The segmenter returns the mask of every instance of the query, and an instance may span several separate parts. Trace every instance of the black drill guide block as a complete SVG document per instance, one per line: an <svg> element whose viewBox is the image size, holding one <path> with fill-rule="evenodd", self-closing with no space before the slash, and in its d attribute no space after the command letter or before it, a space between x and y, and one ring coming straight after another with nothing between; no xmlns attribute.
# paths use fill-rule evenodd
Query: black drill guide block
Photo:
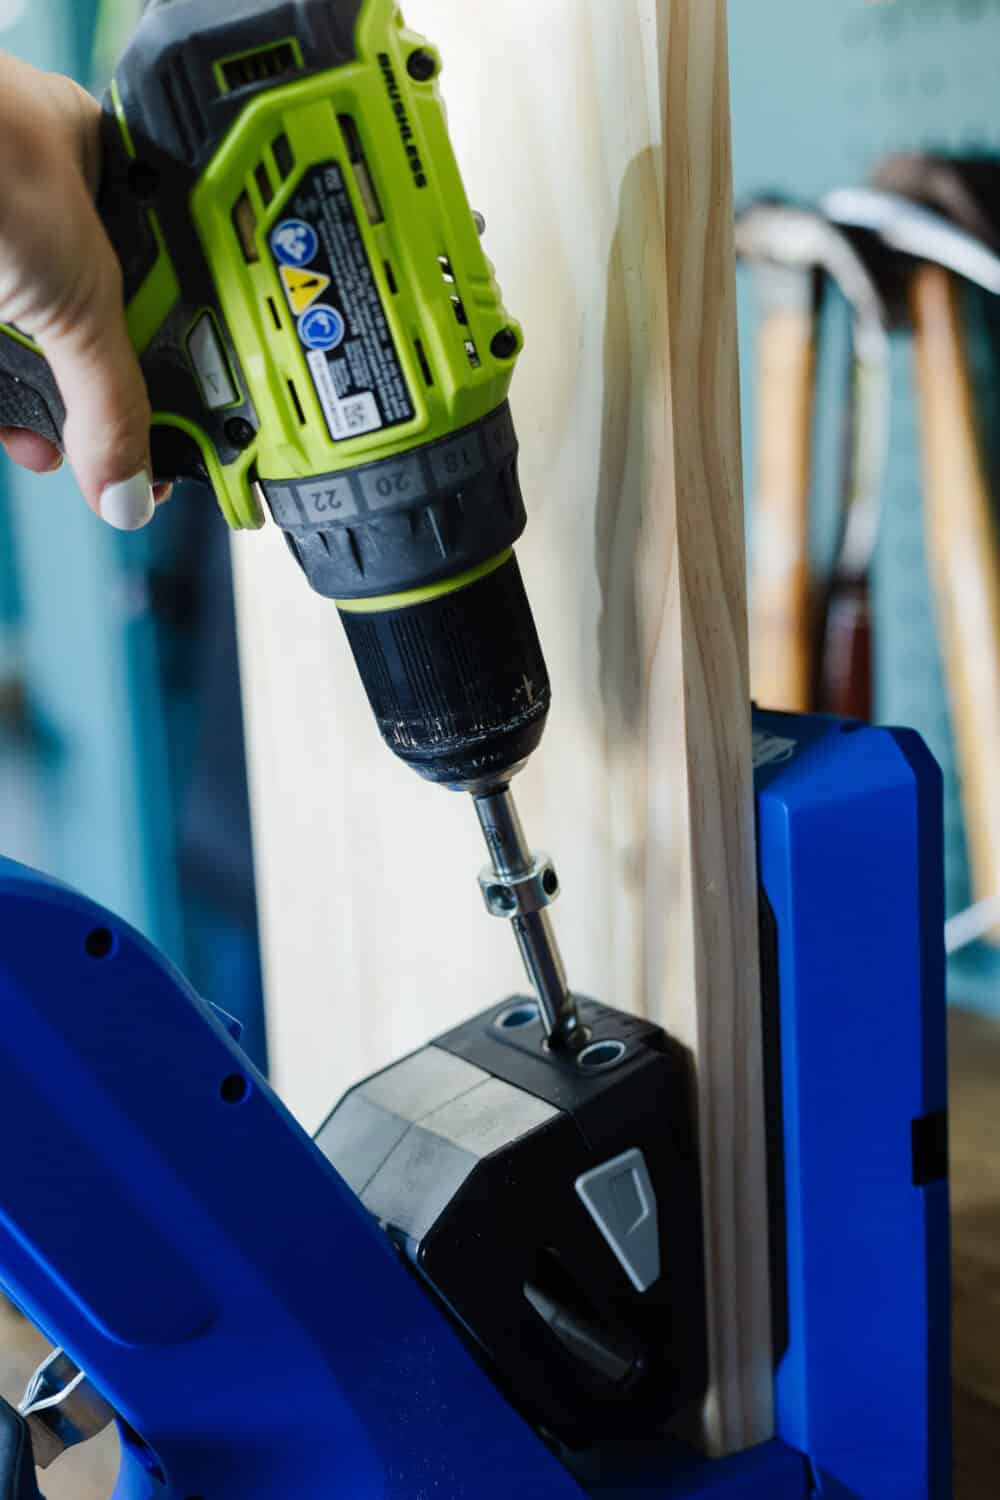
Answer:
<svg viewBox="0 0 1000 1500"><path fill-rule="evenodd" d="M655 1025L586 1000L579 1003L592 1048L601 1042L625 1044L619 1061L589 1072L570 1054L549 1053L538 1018L512 1029L497 1024L513 1010L536 1016L532 1001L511 999L442 1036L434 1044L351 1090L318 1134L318 1143L425 1279L513 1403L535 1424L572 1446L657 1432L675 1411L703 1393L706 1381L702 1225L690 1062L687 1051ZM656 1273L642 1270L642 1257L613 1249L617 1209L656 1239ZM593 1180L613 1211L610 1239L587 1199Z"/></svg>

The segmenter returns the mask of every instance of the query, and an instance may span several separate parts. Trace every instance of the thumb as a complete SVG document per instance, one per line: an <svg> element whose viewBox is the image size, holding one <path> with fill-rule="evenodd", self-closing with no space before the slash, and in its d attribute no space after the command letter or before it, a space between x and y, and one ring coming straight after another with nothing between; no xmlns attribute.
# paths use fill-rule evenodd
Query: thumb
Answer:
<svg viewBox="0 0 1000 1500"><path fill-rule="evenodd" d="M51 368L66 408L64 446L86 500L109 524L123 530L137 530L153 517L155 506L149 462L150 406L142 371L128 334L124 310L121 269L95 212L88 244L81 246L82 271L59 313L37 337Z"/></svg>

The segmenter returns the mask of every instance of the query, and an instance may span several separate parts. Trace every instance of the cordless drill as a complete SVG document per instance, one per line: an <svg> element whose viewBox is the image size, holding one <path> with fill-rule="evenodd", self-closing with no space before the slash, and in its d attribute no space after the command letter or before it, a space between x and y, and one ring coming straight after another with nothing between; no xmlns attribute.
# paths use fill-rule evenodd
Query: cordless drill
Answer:
<svg viewBox="0 0 1000 1500"><path fill-rule="evenodd" d="M481 880L488 909L512 920L552 1043L578 1041L583 1035L545 908L559 891L551 861L528 852L508 785L540 741L550 704L550 681L513 548L527 521L517 473L518 446L506 397L523 336L504 308L453 154L438 86L439 54L407 28L394 0L150 0L105 98L100 214L123 267L128 326L148 384L154 414L151 448L156 479L207 482L232 528L257 529L269 510L312 588L335 602L381 732L392 750L427 779L473 794L493 862ZM59 443L66 412L38 346L14 327L0 325L0 424L32 429Z"/></svg>

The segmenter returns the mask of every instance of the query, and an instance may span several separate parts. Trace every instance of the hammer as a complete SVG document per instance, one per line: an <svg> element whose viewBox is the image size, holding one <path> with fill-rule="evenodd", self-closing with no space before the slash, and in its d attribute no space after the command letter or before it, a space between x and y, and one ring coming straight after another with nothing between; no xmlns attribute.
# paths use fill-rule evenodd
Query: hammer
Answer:
<svg viewBox="0 0 1000 1500"><path fill-rule="evenodd" d="M870 638L866 575L876 530L887 427L887 338L884 312L877 287L853 242L822 214L764 198L737 215L736 251L753 266L761 310L758 363L761 417L754 525L751 643L751 672L754 697L768 706L801 711L817 706L854 716L868 717L870 689ZM838 286L852 309L854 358L850 464L840 556L824 601L820 601L809 563L808 532L816 316L822 273Z"/></svg>
<svg viewBox="0 0 1000 1500"><path fill-rule="evenodd" d="M927 542L962 789L973 889L977 903L1000 896L1000 791L996 779L1000 748L1000 567L991 495L977 433L974 392L967 361L956 277L966 279L994 293L1000 292L999 242L977 187L982 178L962 165L923 157L896 158L880 170L878 180L893 186L835 193L825 204L833 216L877 235L883 244L916 262L908 279L908 303L913 325L924 465ZM947 213L937 213L925 203L940 205Z"/></svg>

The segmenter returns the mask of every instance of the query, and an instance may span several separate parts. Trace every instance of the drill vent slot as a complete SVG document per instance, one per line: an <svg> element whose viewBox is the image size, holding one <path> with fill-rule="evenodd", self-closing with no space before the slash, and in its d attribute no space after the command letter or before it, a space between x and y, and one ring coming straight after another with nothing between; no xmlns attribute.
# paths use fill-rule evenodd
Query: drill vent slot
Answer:
<svg viewBox="0 0 1000 1500"><path fill-rule="evenodd" d="M450 257L446 254L439 254L438 261L443 281L449 289L449 299L455 319L461 329L467 330L470 324L466 307L457 289L457 280ZM481 369L482 361L476 344L467 333L463 340L465 351L472 369Z"/></svg>
<svg viewBox="0 0 1000 1500"><path fill-rule="evenodd" d="M178 54L160 74L160 80L169 117L174 125L184 157L190 162L195 161L198 146L204 143L207 136L206 121L182 57Z"/></svg>
<svg viewBox="0 0 1000 1500"><path fill-rule="evenodd" d="M286 134L282 133L272 142L272 151L281 181L286 181L294 169L295 161L293 150Z"/></svg>
<svg viewBox="0 0 1000 1500"><path fill-rule="evenodd" d="M222 92L227 93L269 82L302 69L301 57L296 46L290 41L285 41L260 48L239 56L224 59L219 63L217 72Z"/></svg>
<svg viewBox="0 0 1000 1500"><path fill-rule="evenodd" d="M376 187L366 159L360 135L354 118L347 114L338 114L338 120L359 191L370 224L377 225L384 222L384 215Z"/></svg>
<svg viewBox="0 0 1000 1500"><path fill-rule="evenodd" d="M384 262L384 267L387 284L391 294L395 295L398 294L398 287L392 265L390 261L386 259Z"/></svg>
<svg viewBox="0 0 1000 1500"><path fill-rule="evenodd" d="M275 195L273 186L266 165L262 162L255 168L255 180L263 203L265 207L269 206Z"/></svg>
<svg viewBox="0 0 1000 1500"><path fill-rule="evenodd" d="M297 389L293 380L289 379L287 383L291 399L300 425L306 426L306 417Z"/></svg>
<svg viewBox="0 0 1000 1500"><path fill-rule="evenodd" d="M274 326L277 331L283 331L283 326L277 306L274 299L269 296L267 300Z"/></svg>
<svg viewBox="0 0 1000 1500"><path fill-rule="evenodd" d="M260 256L256 241L256 234L258 222L257 215L248 192L244 192L237 201L234 207L232 217L234 228L242 249L245 261L249 264L259 263Z"/></svg>
<svg viewBox="0 0 1000 1500"><path fill-rule="evenodd" d="M426 386L430 388L434 386L434 379L422 342L418 339L414 339L414 346Z"/></svg>

